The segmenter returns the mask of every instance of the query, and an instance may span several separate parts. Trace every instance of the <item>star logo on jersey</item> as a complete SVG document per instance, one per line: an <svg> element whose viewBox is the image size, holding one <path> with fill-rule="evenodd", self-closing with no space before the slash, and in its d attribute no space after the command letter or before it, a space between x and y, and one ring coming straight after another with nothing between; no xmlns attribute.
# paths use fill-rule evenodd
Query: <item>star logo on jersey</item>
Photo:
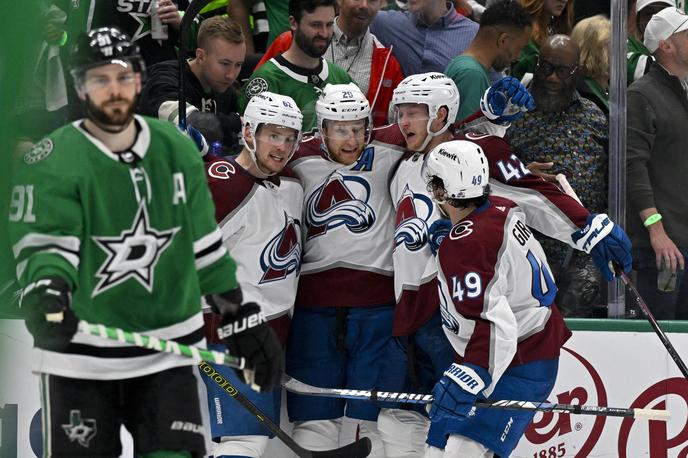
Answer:
<svg viewBox="0 0 688 458"><path fill-rule="evenodd" d="M88 449L90 441L94 438L97 433L96 419L83 419L80 410L70 410L70 422L61 425L71 442L78 441L78 444Z"/></svg>
<svg viewBox="0 0 688 458"><path fill-rule="evenodd" d="M150 226L149 217L145 203L141 203L130 228L121 232L119 236L92 236L93 240L108 256L95 275L101 279L92 294L93 297L131 278L135 280L149 292L152 292L155 266L164 251L169 247L174 236L181 228L177 227L162 231L158 231Z"/></svg>
<svg viewBox="0 0 688 458"><path fill-rule="evenodd" d="M301 264L300 223L298 219L294 219L290 217L285 212L285 226L277 235L270 240L262 252L260 259L260 264L261 268L264 273L259 283L261 284L283 279L293 272L299 272Z"/></svg>
<svg viewBox="0 0 688 458"><path fill-rule="evenodd" d="M430 198L426 195L412 192L407 184L396 206L396 216L395 223L394 244L395 248L403 244L410 251L417 251L424 247L428 241L428 222L433 212L434 207Z"/></svg>
<svg viewBox="0 0 688 458"><path fill-rule="evenodd" d="M339 172L333 172L326 181L311 194L306 203L306 215L307 239L309 239L323 235L329 230L344 226L353 233L363 233L372 227L376 218L374 210L368 203L371 193L371 186L365 178L357 176L344 176Z"/></svg>

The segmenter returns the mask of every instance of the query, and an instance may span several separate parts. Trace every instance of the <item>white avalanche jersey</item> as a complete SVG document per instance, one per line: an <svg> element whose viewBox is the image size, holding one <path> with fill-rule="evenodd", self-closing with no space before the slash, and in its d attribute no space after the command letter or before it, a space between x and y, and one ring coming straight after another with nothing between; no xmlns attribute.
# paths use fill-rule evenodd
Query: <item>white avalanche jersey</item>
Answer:
<svg viewBox="0 0 688 458"><path fill-rule="evenodd" d="M329 159L322 149L320 139L316 138L305 141L297 152L290 165L302 182L305 190L303 235L305 248L297 304L306 307L351 307L393 304L392 238L394 229L393 208L388 189L392 174L403 154L403 148L396 146L401 135L395 125L375 130L372 139L355 164L346 166Z"/></svg>
<svg viewBox="0 0 688 458"><path fill-rule="evenodd" d="M490 197L488 202L455 225L441 245L437 258L440 304L445 333L462 362L478 365L488 370L492 377L492 384L484 393L488 396L508 366L524 364L533 361L557 358L562 345L571 335L554 303L557 289L542 248L526 225L524 212L510 200L498 197Z"/></svg>
<svg viewBox="0 0 688 458"><path fill-rule="evenodd" d="M244 302L257 302L269 320L289 313L294 303L301 266L302 247L301 240L303 189L298 179L287 169L277 176L264 180L255 178L233 160L219 159L206 164L206 172L216 209L216 217L222 234L223 242L237 264L237 279L243 294Z"/></svg>
<svg viewBox="0 0 688 458"><path fill-rule="evenodd" d="M433 205L420 172L424 155L409 153L401 163L390 187L396 210L394 265L396 306L393 329L394 335L411 335L430 319L437 309L439 302L436 285L436 265L429 247L427 231L431 224L439 218L439 210ZM507 198L517 203L525 214L524 222L542 233L567 243L575 248L570 235L585 225L589 212L572 198L562 192L557 186L529 173L523 164L511 151L508 144L500 136L469 134L455 138L479 144L484 152L489 164L491 190L493 195Z"/></svg>
<svg viewBox="0 0 688 458"><path fill-rule="evenodd" d="M437 220L441 218L440 210L433 202L426 190L426 185L421 175L424 153L407 153L396 172L390 186L390 191L396 210L393 254L395 298L397 306L394 319L394 335L408 335L414 332L429 320L436 311L438 303L436 281L436 263L429 244L428 229Z"/></svg>

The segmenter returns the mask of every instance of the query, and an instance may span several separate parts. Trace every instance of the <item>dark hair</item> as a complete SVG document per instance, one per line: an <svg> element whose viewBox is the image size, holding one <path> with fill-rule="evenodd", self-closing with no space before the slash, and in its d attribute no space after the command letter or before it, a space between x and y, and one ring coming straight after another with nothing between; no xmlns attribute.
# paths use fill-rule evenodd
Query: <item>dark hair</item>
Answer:
<svg viewBox="0 0 688 458"><path fill-rule="evenodd" d="M297 23L300 22L304 12L311 13L317 8L322 6L327 7L335 7L335 0L289 0L288 14L294 17Z"/></svg>
<svg viewBox="0 0 688 458"><path fill-rule="evenodd" d="M511 0L503 0L493 4L484 11L479 22L481 27L496 26L501 26L514 27L521 29L532 26L532 16L522 5L515 1Z"/></svg>

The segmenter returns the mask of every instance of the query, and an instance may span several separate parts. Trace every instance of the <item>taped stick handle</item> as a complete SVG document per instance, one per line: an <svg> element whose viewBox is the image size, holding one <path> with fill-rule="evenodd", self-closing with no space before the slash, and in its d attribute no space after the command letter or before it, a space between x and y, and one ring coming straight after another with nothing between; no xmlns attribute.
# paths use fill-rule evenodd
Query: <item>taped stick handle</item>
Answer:
<svg viewBox="0 0 688 458"><path fill-rule="evenodd" d="M94 324L81 320L78 325L78 331L82 334L94 336L131 345L138 347L155 351L162 353L168 353L189 358L197 362L206 361L242 370L246 368L246 362L244 358L234 356L221 352L184 344L172 340L168 340L135 332L127 331L119 328L111 327L99 324Z"/></svg>
<svg viewBox="0 0 688 458"><path fill-rule="evenodd" d="M666 410L645 409L641 409L635 408L633 418L641 420L647 420L668 421L671 417L670 411Z"/></svg>

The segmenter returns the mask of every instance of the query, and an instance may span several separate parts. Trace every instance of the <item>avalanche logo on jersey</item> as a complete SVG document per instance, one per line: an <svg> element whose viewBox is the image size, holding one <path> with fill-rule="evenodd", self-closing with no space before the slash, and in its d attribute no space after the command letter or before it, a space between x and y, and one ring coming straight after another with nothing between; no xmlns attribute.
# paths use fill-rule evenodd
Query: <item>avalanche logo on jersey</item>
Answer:
<svg viewBox="0 0 688 458"><path fill-rule="evenodd" d="M97 271L96 276L101 279L92 292L93 297L131 278L135 280L149 292L152 292L155 267L162 254L170 245L174 236L182 228L176 227L162 231L158 231L150 226L148 212L144 202L142 202L133 221L130 229L123 230L119 236L92 236L94 242L107 254L107 258Z"/></svg>
<svg viewBox="0 0 688 458"><path fill-rule="evenodd" d="M307 240L323 235L329 230L334 229L343 225L350 231L354 233L363 233L372 227L376 219L375 212L368 203L371 193L371 186L365 178L354 176L344 176L338 172L334 172L328 177L327 181L310 195L306 203Z"/></svg>
<svg viewBox="0 0 688 458"><path fill-rule="evenodd" d="M260 262L261 268L264 273L259 283L260 284L266 283L283 279L293 272L299 273L301 262L300 223L298 219L294 219L290 217L285 212L285 228L269 241L267 245L261 253Z"/></svg>
<svg viewBox="0 0 688 458"><path fill-rule="evenodd" d="M428 220L432 214L433 210L433 205L431 200L427 195L412 193L407 184L398 202L396 208L396 214L394 240L394 249L403 243L409 251L417 251L424 247L428 241Z"/></svg>

